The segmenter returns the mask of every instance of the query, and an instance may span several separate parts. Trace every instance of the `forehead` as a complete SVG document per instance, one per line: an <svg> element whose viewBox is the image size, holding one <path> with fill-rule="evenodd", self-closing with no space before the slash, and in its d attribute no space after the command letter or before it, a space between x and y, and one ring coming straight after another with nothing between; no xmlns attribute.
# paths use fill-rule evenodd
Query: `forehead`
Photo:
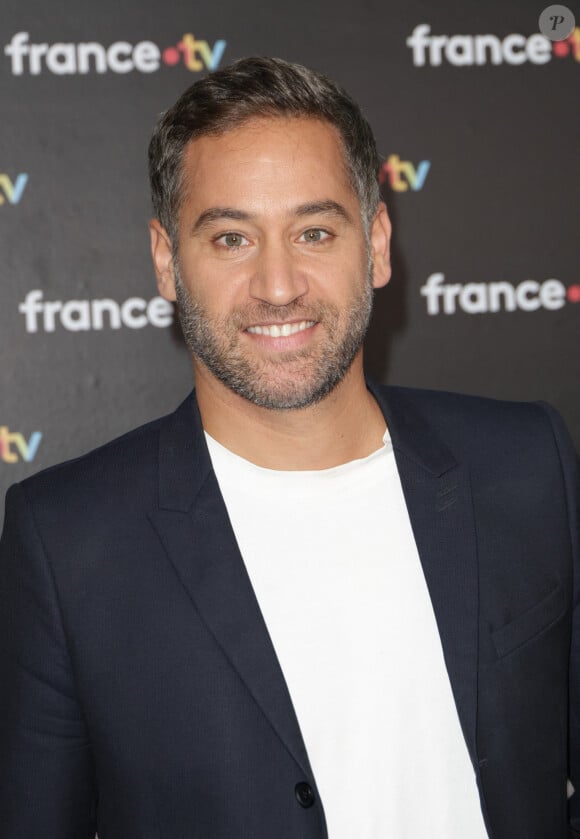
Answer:
<svg viewBox="0 0 580 839"><path fill-rule="evenodd" d="M359 203L349 180L342 143L338 131L329 123L316 119L300 117L268 117L251 119L219 135L205 135L190 142L185 150L182 174L182 204L237 206L255 204L281 207L285 203L292 206L314 199L332 199Z"/></svg>

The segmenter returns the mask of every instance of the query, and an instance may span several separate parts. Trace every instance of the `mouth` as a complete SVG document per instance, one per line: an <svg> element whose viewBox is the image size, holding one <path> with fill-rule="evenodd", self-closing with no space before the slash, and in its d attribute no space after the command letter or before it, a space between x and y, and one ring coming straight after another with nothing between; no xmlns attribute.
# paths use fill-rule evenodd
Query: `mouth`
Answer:
<svg viewBox="0 0 580 839"><path fill-rule="evenodd" d="M314 326L317 321L307 320L290 323L288 322L276 324L258 325L247 327L246 331L251 334L264 335L274 338L287 337L306 330Z"/></svg>

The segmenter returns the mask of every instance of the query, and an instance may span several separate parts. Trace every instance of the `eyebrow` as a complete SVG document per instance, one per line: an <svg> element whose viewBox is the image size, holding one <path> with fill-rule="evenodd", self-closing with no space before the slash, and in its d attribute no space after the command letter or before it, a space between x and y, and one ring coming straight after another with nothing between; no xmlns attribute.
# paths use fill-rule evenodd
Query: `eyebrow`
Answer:
<svg viewBox="0 0 580 839"><path fill-rule="evenodd" d="M231 207L213 207L201 213L189 233L193 236L216 221L225 220L251 221L255 219L256 215ZM352 219L350 214L343 205L333 200L323 200L310 202L299 205L292 210L292 214L298 217L303 217L313 215L334 215L352 224Z"/></svg>
<svg viewBox="0 0 580 839"><path fill-rule="evenodd" d="M224 219L238 220L242 220L246 221L255 218L252 214L233 208L225 207L214 207L202 212L191 229L190 234L194 235L214 222Z"/></svg>
<svg viewBox="0 0 580 839"><path fill-rule="evenodd" d="M352 225L352 219L350 214L343 205L333 200L318 201L310 202L298 206L293 211L296 216L320 215L336 215Z"/></svg>

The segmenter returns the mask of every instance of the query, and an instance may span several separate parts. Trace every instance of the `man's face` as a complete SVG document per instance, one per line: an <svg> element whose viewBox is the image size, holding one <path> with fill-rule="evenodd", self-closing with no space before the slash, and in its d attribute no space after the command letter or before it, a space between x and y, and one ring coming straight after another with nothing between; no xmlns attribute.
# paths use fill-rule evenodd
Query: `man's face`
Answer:
<svg viewBox="0 0 580 839"><path fill-rule="evenodd" d="M176 299L185 339L193 355L196 378L209 376L251 403L271 409L296 409L317 403L339 383L359 353L372 307L372 288L387 281L383 276L372 278L373 232L367 245L358 200L349 182L340 142L334 129L326 123L306 118L266 118L252 120L220 136L207 136L189 143L184 160L184 199L180 210L177 258L167 279L160 278L160 292L169 299Z"/></svg>

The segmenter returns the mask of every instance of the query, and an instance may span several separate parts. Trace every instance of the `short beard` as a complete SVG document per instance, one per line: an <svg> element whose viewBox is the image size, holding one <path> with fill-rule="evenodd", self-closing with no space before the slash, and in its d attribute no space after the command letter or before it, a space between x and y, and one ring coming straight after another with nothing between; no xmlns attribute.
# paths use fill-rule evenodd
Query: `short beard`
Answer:
<svg viewBox="0 0 580 839"><path fill-rule="evenodd" d="M321 303L302 304L299 300L284 306L272 306L264 302L235 311L230 316L211 320L202 306L192 298L182 282L176 258L174 264L178 316L186 344L195 358L204 365L213 376L235 393L257 406L273 410L294 410L313 406L329 395L344 378L363 342L370 319L373 300L372 277L372 263L369 257L367 281L358 296L352 299L348 308L343 314L342 324L339 309L333 305ZM239 332L252 323L296 319L320 322L326 330L326 337L314 351L308 348L280 353L278 357L264 362L253 361L244 354L239 345ZM276 368L280 370L280 378L273 381ZM284 376L289 372L293 373L288 380Z"/></svg>

